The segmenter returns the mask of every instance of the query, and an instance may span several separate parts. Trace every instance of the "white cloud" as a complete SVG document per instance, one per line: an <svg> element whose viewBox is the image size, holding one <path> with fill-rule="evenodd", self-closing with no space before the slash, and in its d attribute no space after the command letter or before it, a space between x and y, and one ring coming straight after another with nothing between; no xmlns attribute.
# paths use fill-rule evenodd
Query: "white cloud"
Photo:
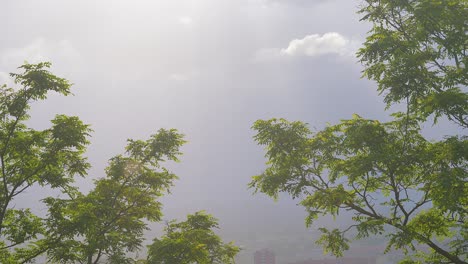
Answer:
<svg viewBox="0 0 468 264"><path fill-rule="evenodd" d="M353 54L355 44L350 40L346 38L338 33L334 32L330 32L322 35L316 34L309 35L301 39L295 39L290 42L287 48L281 50L281 53L292 56L317 56L327 54L349 55Z"/></svg>
<svg viewBox="0 0 468 264"><path fill-rule="evenodd" d="M334 32L330 32L322 35L316 34L307 35L303 38L290 41L287 47L282 49L274 48L269 48L258 51L255 57L255 61L290 57L312 57L330 54L335 54L341 56L353 56L360 45L358 41L349 39L338 33Z"/></svg>
<svg viewBox="0 0 468 264"><path fill-rule="evenodd" d="M183 25L188 26L189 26L193 24L193 19L191 17L187 16L182 16L178 17L178 22Z"/></svg>

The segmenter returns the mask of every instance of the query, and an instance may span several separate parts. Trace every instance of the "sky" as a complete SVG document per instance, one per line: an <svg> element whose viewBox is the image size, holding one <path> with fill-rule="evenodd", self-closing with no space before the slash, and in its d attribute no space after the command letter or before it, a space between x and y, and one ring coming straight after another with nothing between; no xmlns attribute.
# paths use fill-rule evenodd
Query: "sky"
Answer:
<svg viewBox="0 0 468 264"><path fill-rule="evenodd" d="M161 128L175 128L185 135L187 140L180 163L167 165L179 176L170 194L163 197L164 219L181 219L189 213L204 209L219 219L223 240L233 240L244 248L238 259L239 264L253 264L252 255L255 250L268 247L276 251L278 264L290 262L322 254L312 243L317 238L313 228L329 224L331 219L322 219L308 230L304 227L305 211L285 195L276 202L262 194L254 194L247 186L252 176L261 173L265 167L264 150L254 142L251 126L255 120L279 117L307 122L315 130L348 118L355 113L367 118L389 119L373 82L361 78L362 68L354 54L364 40L370 25L359 21L359 1L336 0L100 0L60 1L56 0L2 0L0 6L2 11L0 33L0 83L12 84L7 75L24 62L52 61L52 72L74 83L72 98L50 94L49 100L33 104L30 125L36 128L46 128L55 114L77 115L94 130L87 155L93 167L87 178L77 180L77 184L85 192L92 188L92 180L103 176L108 159L122 152L128 138L144 139ZM46 193L42 189L32 189L18 203L36 201ZM148 239L161 235L161 224L152 224Z"/></svg>

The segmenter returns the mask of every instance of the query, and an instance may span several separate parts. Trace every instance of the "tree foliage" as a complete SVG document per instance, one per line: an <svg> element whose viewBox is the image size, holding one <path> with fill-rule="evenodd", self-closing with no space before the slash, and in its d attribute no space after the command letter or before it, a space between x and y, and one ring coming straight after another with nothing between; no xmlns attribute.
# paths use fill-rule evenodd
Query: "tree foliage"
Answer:
<svg viewBox="0 0 468 264"><path fill-rule="evenodd" d="M48 92L52 91L65 95L69 95L71 85L67 80L57 77L48 71L51 63L41 63L37 64L25 64L19 68L24 72L11 75L17 85L22 87L18 89L9 88L5 85L0 87L0 149L1 175L0 208L0 263L15 263L27 261L35 255L35 247L31 244L28 248L24 247L25 243L36 240L39 236L44 235L45 230L42 219L35 215L28 209L15 208L12 202L33 185L45 186L60 190L66 193L75 191L71 184L76 175L84 176L89 165L83 155L87 145L90 128L76 117L61 115L57 115L52 121L51 127L43 130L38 130L28 127L25 122L29 119L28 111L32 102L46 99Z"/></svg>
<svg viewBox="0 0 468 264"><path fill-rule="evenodd" d="M468 35L466 33L468 29L468 2L464 0L365 0L360 12L363 16L362 20L373 23L373 27L358 55L365 68L364 75L371 79L377 81L379 91L385 95L385 100L389 106L394 103L407 102L411 112L421 117L428 118L432 113L435 118L444 116L464 127L468 127L467 115L468 111L468 96L466 92L468 73L466 67L468 61L467 52Z"/></svg>
<svg viewBox="0 0 468 264"><path fill-rule="evenodd" d="M0 208L0 262L13 264L33 262L37 257L45 255L50 263L133 263L134 261L128 254L140 249L148 221L159 221L162 217L161 204L157 199L168 191L177 177L162 165L167 161L177 161L180 154L179 149L185 142L182 135L174 129L167 130L161 129L147 140L129 140L125 154L116 156L110 159L106 172L106 177L96 180L93 189L85 195L72 185L75 176L86 176L89 165L83 155L89 142L88 138L91 131L78 117L58 115L53 119L51 127L43 130L36 130L26 125L31 102L45 100L49 92L53 91L65 95L69 95L71 85L67 80L58 77L49 72L50 63L21 65L23 73L11 75L19 88L0 87L0 155L1 167ZM34 185L56 189L62 198L52 197L45 197L42 201L48 210L48 214L39 216L34 214L30 208L15 208L14 200Z"/></svg>
<svg viewBox="0 0 468 264"><path fill-rule="evenodd" d="M232 243L223 243L218 235L212 230L218 227L218 220L202 211L188 216L186 221L180 222L172 221L168 223L165 229L165 235L160 238L155 238L153 242L149 247L148 259L147 264L170 264L174 263L185 264L192 264L196 263L201 264L222 264L234 263L234 258L240 249Z"/></svg>
<svg viewBox="0 0 468 264"><path fill-rule="evenodd" d="M436 119L443 116L466 129L468 106L466 60L467 1L398 0L366 0L360 11L364 20L372 23L373 27L358 55L365 67L364 75L377 82L379 91L384 95L387 107L401 102L407 106L407 112L393 114L393 121L387 122L366 119L356 115L335 125L330 125L321 131L313 132L303 122L292 122L282 119L258 120L252 128L257 131L255 140L266 148L267 168L262 174L253 177L250 187L275 198L282 192L288 193L294 198L299 198L309 214L305 222L309 225L318 217L324 215L338 216L343 210L353 212L353 224L346 228L329 230L321 227L322 236L316 241L324 247L325 252L340 256L348 249L351 236L360 239L375 235L383 235L388 237L387 251L393 248L402 250L409 256L403 263L412 263L419 261L426 263L468 263L468 226L465 221L468 209L468 144L466 136L450 135L439 141L431 141L421 135L421 126L431 115Z"/></svg>
<svg viewBox="0 0 468 264"><path fill-rule="evenodd" d="M50 260L61 263L132 263L133 259L127 255L131 252L135 252L140 248L143 241L143 233L147 228L147 223L143 220L154 221L160 221L162 215L160 203L157 199L168 191L177 177L161 165L165 160L178 161L179 151L180 146L184 143L183 136L173 129L169 130L160 129L157 134L153 135L147 140L130 140L126 150L126 155L119 155L112 158L106 170L107 177L95 181L95 188L86 195L78 194L67 199L49 198L44 199L49 208L48 227L48 238L42 242L49 244L47 253Z"/></svg>
<svg viewBox="0 0 468 264"><path fill-rule="evenodd" d="M451 137L439 142L429 142L420 135L419 123L412 119L408 120L405 115L398 114L393 122L381 123L376 120L367 120L356 115L353 119L344 121L316 133L311 132L304 123L273 119L265 121L260 120L255 123L254 128L258 132L255 138L259 144L266 146L268 167L263 174L254 177L250 186L275 198L281 192L287 192L293 197L302 199L300 203L308 212L307 224L310 225L318 216L327 215L338 216L343 210L352 211L354 224L350 227L356 230L356 239L385 234L384 226L391 226L396 231L386 234L389 240L388 248L415 250L415 243L426 244L436 253L456 263L467 258L467 225L465 221L468 205L467 163L468 155L468 143L465 138ZM323 236L318 240L327 251L341 257L343 250L348 249L346 234L350 229L340 231L321 229ZM438 244L438 240L443 239L442 243Z"/></svg>

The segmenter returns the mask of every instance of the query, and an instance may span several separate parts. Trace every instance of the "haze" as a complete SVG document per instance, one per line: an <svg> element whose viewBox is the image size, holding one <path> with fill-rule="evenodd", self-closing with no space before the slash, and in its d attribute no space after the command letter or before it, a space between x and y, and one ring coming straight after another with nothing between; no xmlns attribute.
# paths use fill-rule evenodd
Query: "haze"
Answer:
<svg viewBox="0 0 468 264"><path fill-rule="evenodd" d="M34 105L30 124L35 127L47 127L51 118L58 113L77 115L94 130L87 155L93 167L88 178L76 181L82 190L89 190L93 179L101 177L109 158L122 152L127 138L146 138L160 128L175 128L184 133L189 142L183 149L184 154L181 163L169 165L180 178L170 194L163 198L165 219L182 218L189 213L203 209L220 219L220 233L225 241L234 240L245 249L239 254L238 263L252 263L253 251L267 247L276 250L278 264L300 260L321 252L314 246L315 232L304 227L305 211L289 198L283 197L275 202L261 194L253 196L247 185L251 177L261 172L264 167L263 149L253 141L251 126L255 120L279 117L308 122L311 127L321 128L356 113L368 118L386 118L381 97L377 94L375 84L360 78L361 67L354 55L370 26L359 22L356 13L360 1L332 0L311 1L261 0L199 0L123 1L119 0L85 1L1 1L2 19L0 50L0 83L11 83L7 75L24 62L52 61L53 72L74 82L73 97L51 96L49 100ZM16 203L31 203L46 194L30 191L24 200ZM160 235L161 225L153 225L149 238ZM327 220L314 225L326 224Z"/></svg>

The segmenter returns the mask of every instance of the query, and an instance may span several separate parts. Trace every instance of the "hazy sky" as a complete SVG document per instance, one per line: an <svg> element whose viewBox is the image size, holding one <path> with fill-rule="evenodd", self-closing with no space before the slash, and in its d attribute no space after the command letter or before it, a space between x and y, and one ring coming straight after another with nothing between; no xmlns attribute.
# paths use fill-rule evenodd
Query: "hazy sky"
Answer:
<svg viewBox="0 0 468 264"><path fill-rule="evenodd" d="M360 2L345 0L87 0L74 1L44 0L14 1L2 0L0 4L2 26L0 30L0 83L8 83L7 72L13 72L24 62L52 61L53 72L72 81L74 97L50 96L49 100L34 105L30 125L44 129L55 114L62 113L79 116L94 129L88 155L93 166L89 178L77 181L84 191L91 189L91 179L103 176L103 170L109 158L122 152L126 138L146 138L160 128L175 128L184 133L189 142L183 149L182 163L169 165L180 178L170 194L163 199L165 219L180 218L203 208L220 219L223 237L227 240L234 239L246 248L240 255L239 264L252 263L252 251L269 246L278 251L278 263L306 258L312 254L309 245L313 245L314 235L304 231L304 210L285 197L275 202L261 194L254 196L247 187L250 177L261 172L264 167L263 150L251 139L254 133L250 128L255 120L277 117L304 121L318 129L356 113L369 118L385 118L383 100L377 95L375 84L360 78L362 69L354 55L370 26L360 22L356 12ZM155 225L148 237L160 235L159 226ZM35 191L23 199L36 199L41 195Z"/></svg>

